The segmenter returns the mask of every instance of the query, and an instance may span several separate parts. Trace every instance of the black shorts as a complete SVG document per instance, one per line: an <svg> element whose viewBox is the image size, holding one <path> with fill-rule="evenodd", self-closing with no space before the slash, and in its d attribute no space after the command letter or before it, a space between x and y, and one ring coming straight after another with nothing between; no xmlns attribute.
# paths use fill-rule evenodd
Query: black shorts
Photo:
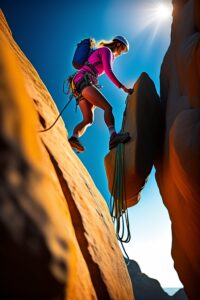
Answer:
<svg viewBox="0 0 200 300"><path fill-rule="evenodd" d="M98 82L97 78L93 76L88 73L85 73L83 76L78 82L74 83L76 88L76 91L81 95L83 89L88 86L93 86L98 84Z"/></svg>
<svg viewBox="0 0 200 300"><path fill-rule="evenodd" d="M101 87L98 85L98 81L97 77L92 74L91 74L88 72L87 72L83 74L82 78L77 81L76 83L74 82L75 87L74 96L75 96L77 105L78 105L80 100L85 99L82 96L82 92L85 87L90 86L94 86L98 88Z"/></svg>

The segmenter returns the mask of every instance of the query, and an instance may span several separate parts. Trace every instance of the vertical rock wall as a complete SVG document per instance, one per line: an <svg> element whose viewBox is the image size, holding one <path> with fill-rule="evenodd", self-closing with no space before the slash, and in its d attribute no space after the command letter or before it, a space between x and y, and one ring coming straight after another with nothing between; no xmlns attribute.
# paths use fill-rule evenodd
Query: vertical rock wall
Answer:
<svg viewBox="0 0 200 300"><path fill-rule="evenodd" d="M200 267L200 0L174 0L173 22L171 36L171 43L165 57L162 65L160 78L161 82L161 96L162 112L165 129L163 133L163 146L160 158L156 164L156 176L159 188L164 202L168 210L172 223L172 233L173 237L172 246L172 254L176 269L190 299L199 299Z"/></svg>

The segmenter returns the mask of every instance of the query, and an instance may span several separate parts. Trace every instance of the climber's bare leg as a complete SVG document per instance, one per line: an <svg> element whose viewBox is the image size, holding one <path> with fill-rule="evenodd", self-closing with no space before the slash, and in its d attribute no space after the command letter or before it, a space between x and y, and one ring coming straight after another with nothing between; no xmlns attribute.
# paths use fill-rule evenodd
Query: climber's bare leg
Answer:
<svg viewBox="0 0 200 300"><path fill-rule="evenodd" d="M87 86L89 87L85 87L82 92L82 96L92 105L96 106L104 110L104 118L105 122L108 127L113 126L114 126L115 121L114 118L112 111L112 107L111 105L99 90L94 86Z"/></svg>
<svg viewBox="0 0 200 300"><path fill-rule="evenodd" d="M74 129L73 134L78 136L79 137L83 135L88 126L92 125L92 124L94 120L94 112L95 106L82 97L79 101L79 106L82 113L83 119Z"/></svg>
<svg viewBox="0 0 200 300"><path fill-rule="evenodd" d="M110 132L110 128L114 128L115 121L114 118L112 111L112 107L110 104L103 95L96 87L92 86L88 86L83 89L82 94L85 99L93 105L94 105L104 110L104 119L106 124ZM124 133L117 134L114 130L115 134L113 133L110 138L109 146L109 150L115 147L120 143L125 143L129 141L130 140L130 136L128 132Z"/></svg>

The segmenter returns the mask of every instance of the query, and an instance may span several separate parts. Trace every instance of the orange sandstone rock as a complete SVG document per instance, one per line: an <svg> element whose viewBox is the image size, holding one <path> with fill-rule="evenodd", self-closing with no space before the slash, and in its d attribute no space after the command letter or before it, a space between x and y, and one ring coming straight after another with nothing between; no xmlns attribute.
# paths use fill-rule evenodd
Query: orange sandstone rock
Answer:
<svg viewBox="0 0 200 300"><path fill-rule="evenodd" d="M17 45L14 40L2 12L0 12L0 107L1 115L0 138L1 142L0 159L1 166L0 173L1 179L0 200L0 222L1 240L0 255L1 261L0 284L0 299L69 299L74 300L81 299L134 299L131 281L120 249L116 238L113 224L105 201L97 189L86 169L72 150L68 142L64 123L61 118L51 131L39 135L37 131L51 124L59 113L56 106L47 90L34 68Z"/></svg>
<svg viewBox="0 0 200 300"><path fill-rule="evenodd" d="M174 0L173 25L172 23L171 43L163 62L161 70L161 95L162 113L164 117L165 125L165 130L163 133L163 146L160 150L160 158L156 163L156 176L159 187L164 203L168 209L172 224L172 254L175 266L189 299L199 299L200 265L200 154L200 45L200 13L200 1L191 0L187 1Z"/></svg>
<svg viewBox="0 0 200 300"><path fill-rule="evenodd" d="M45 154L46 150L38 138L36 127L38 118L31 99L26 93L23 76L4 34L0 31L0 64L1 68L0 75L0 93L1 127L0 131L1 145L1 199L1 245L0 249L1 263L1 270L0 274L1 283L0 294L2 299L66 299L82 299L82 297L95 300L96 294L93 287L88 269L77 242L68 207L53 166L49 158ZM80 286L82 291L80 296Z"/></svg>
<svg viewBox="0 0 200 300"><path fill-rule="evenodd" d="M140 192L144 186L148 176L152 168L156 153L159 144L160 120L159 99L153 82L146 73L143 73L134 85L134 94L127 96L127 103L124 118L123 130L129 132L131 136L131 141L125 144L125 165L124 169L126 181L125 185L127 206L129 207L137 203L140 198ZM114 167L116 148L113 148L105 158L105 165L108 181L109 189L112 193L112 188L114 172Z"/></svg>

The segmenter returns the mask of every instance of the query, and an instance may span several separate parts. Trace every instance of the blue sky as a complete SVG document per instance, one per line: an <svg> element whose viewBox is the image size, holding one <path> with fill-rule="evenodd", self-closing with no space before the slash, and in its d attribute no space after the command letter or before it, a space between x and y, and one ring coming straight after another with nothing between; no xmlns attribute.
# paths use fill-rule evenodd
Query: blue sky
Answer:
<svg viewBox="0 0 200 300"><path fill-rule="evenodd" d="M67 98L62 92L62 84L64 79L74 72L71 62L76 44L85 37L93 37L98 41L102 39L110 39L115 35L125 35L130 43L130 52L116 59L113 66L114 71L119 80L127 86L132 87L134 83L142 72L147 72L154 82L159 94L159 77L161 62L170 42L171 17L160 16L159 5L166 2L171 9L171 0L116 0L54 1L19 1L3 0L1 7L6 16L16 41L36 69L52 96L59 110L65 105ZM177 287L181 286L176 273L173 268L173 263L170 255L171 241L171 229L168 214L163 204L155 181L153 169L142 195L140 203L129 210L132 238L131 242L125 246L130 257L138 262L143 272L152 277L158 279L163 287ZM79 156L91 175L97 187L108 202L110 196L107 187L107 181L104 166L104 157L108 151L109 134L103 119L103 112L96 108L95 115L95 122L86 132L81 141L88 150ZM104 85L102 91L108 100L112 104L116 122L116 129L120 131L123 112L125 108L126 94L115 86L104 74L100 79L100 84ZM80 111L75 112L75 104L73 101L62 116L70 136L73 128L81 119Z"/></svg>

